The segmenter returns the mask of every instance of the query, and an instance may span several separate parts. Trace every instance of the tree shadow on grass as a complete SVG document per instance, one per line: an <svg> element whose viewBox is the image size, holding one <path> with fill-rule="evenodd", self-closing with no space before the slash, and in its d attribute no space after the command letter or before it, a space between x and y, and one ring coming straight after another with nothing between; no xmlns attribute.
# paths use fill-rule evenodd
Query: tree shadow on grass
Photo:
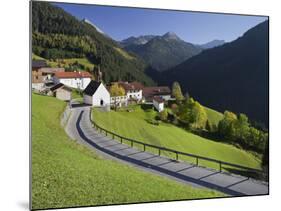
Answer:
<svg viewBox="0 0 281 211"><path fill-rule="evenodd" d="M153 105L151 104L141 104L141 106L140 106L142 110L146 111L144 112L151 111L152 108L153 110Z"/></svg>
<svg viewBox="0 0 281 211"><path fill-rule="evenodd" d="M267 182L266 176L265 174L261 172L257 172L245 170L239 169L235 169L228 167L223 167L223 169L224 169L228 172L234 174L244 176L250 178L256 179L258 180L262 180L266 182Z"/></svg>

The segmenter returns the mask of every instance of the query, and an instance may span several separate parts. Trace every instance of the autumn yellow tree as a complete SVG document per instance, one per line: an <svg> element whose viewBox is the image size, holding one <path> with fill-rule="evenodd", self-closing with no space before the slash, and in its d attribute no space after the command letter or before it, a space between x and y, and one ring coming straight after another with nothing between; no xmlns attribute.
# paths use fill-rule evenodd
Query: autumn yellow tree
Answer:
<svg viewBox="0 0 281 211"><path fill-rule="evenodd" d="M174 82L172 86L172 94L175 98L177 102L178 103L180 103L183 99L184 101L184 97L181 90L180 84L178 82Z"/></svg>
<svg viewBox="0 0 281 211"><path fill-rule="evenodd" d="M123 87L118 85L118 83L113 83L115 84L111 85L110 89L110 93L111 97L114 97L114 106L116 111L117 105L117 101L116 97L119 96L123 96L125 95L125 91Z"/></svg>

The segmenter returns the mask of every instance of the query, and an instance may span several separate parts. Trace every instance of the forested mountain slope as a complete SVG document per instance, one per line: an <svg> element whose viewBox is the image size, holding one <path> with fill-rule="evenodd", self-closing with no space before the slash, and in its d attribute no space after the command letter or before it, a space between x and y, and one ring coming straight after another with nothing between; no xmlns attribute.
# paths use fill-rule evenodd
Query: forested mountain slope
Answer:
<svg viewBox="0 0 281 211"><path fill-rule="evenodd" d="M121 48L118 43L98 32L92 25L77 19L60 8L49 3L43 2L32 2L32 51L37 55L47 59L81 58L86 58L94 64L98 64L101 60L101 68L104 73L104 78L106 82L114 80L138 80L146 84L153 84L152 80L144 74L145 65L143 61L138 58L134 55L131 55Z"/></svg>
<svg viewBox="0 0 281 211"><path fill-rule="evenodd" d="M187 92L196 99L203 104L220 111L229 110L239 113L241 112L247 114L251 120L261 122L268 126L268 87L269 71L268 67L269 63L268 58L268 20L249 30L241 37L234 41L212 49L205 50L201 53L187 60L181 64L164 72L160 75L154 74L155 79L161 84L171 84L175 81L179 81L184 91Z"/></svg>

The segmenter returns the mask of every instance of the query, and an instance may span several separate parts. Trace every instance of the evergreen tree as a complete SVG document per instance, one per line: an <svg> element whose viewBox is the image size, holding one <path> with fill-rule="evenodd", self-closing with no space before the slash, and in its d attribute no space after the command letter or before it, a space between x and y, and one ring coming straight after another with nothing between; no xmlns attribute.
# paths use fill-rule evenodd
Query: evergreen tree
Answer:
<svg viewBox="0 0 281 211"><path fill-rule="evenodd" d="M212 128L210 123L208 119L206 122L206 124L205 129L210 132L212 131Z"/></svg>
<svg viewBox="0 0 281 211"><path fill-rule="evenodd" d="M242 144L244 144L249 134L249 128L248 117L244 114L239 114L237 120L233 122L232 134L231 135L233 140L234 140L241 143Z"/></svg>

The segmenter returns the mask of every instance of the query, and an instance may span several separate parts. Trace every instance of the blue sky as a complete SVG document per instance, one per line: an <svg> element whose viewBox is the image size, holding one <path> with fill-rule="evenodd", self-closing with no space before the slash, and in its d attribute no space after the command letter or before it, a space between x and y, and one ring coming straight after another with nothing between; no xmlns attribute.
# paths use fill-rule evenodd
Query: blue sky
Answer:
<svg viewBox="0 0 281 211"><path fill-rule="evenodd" d="M169 31L175 32L179 37L188 42L196 44L202 44L215 39L222 39L228 42L237 38L249 29L261 22L265 21L268 17L250 16L232 15L208 13L190 12L184 12L164 10L146 9L127 8L90 5L55 3L58 6L80 19L86 18L92 22L104 32L114 39L119 41L131 36L148 35L162 35Z"/></svg>

